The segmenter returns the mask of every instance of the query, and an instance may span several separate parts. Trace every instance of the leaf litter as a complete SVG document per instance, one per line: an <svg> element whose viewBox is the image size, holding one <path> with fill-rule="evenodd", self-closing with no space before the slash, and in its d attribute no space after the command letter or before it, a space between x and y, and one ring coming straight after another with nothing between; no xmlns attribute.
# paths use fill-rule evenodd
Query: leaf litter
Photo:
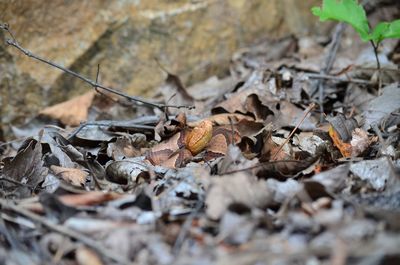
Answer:
<svg viewBox="0 0 400 265"><path fill-rule="evenodd" d="M1 146L0 182L1 186L0 259L3 264L169 264L400 264L399 218L400 214L400 98L400 88L394 72L383 64L382 71L388 73L382 90L377 89L374 72L356 63L369 58L374 63L373 56L366 57L363 50L355 45L340 47L331 73L319 74L324 57L330 51L326 41L308 37L269 41L238 51L232 58L229 75L222 77L213 76L203 82L186 87L180 77L165 70L166 81L154 98L168 105L195 105L196 109L151 108L133 107L103 94L89 94L46 109L28 125L13 129L16 135L27 139L21 143L15 142ZM323 114L313 106L318 103L317 83L322 82L324 89ZM347 55L350 51L355 61L349 61Z"/></svg>

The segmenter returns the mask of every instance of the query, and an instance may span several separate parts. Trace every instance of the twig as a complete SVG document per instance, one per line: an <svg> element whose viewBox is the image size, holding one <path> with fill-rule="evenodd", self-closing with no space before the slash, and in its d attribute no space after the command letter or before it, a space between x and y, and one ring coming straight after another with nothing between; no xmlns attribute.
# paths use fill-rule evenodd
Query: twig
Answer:
<svg viewBox="0 0 400 265"><path fill-rule="evenodd" d="M275 153L272 158L274 160L278 154L282 149L286 143L290 140L291 137L299 127L302 124L309 113L315 106L315 103L311 103L306 109L301 119L295 127L291 132L284 142L283 142L279 148Z"/></svg>
<svg viewBox="0 0 400 265"><path fill-rule="evenodd" d="M72 133L68 135L67 139L69 140L76 136L83 128L88 126L109 127L123 127L127 129L137 129L150 130L150 131L154 130L154 126L148 125L138 124L127 121L109 121L105 120L103 121L85 122L81 123L79 127L75 129Z"/></svg>
<svg viewBox="0 0 400 265"><path fill-rule="evenodd" d="M239 169L224 172L217 174L220 175L230 175L235 173L240 172L246 171L262 167L268 165L270 165L282 163L293 163L304 164L304 161L296 160L275 160L271 161L268 161L262 162L253 166Z"/></svg>
<svg viewBox="0 0 400 265"><path fill-rule="evenodd" d="M325 74L329 73L332 68L336 55L339 45L342 34L345 28L345 24L343 23L339 23L336 27L334 32L330 46L329 53L325 61L325 65L321 72L321 74ZM324 96L324 85L323 83L320 79L318 83L317 82L318 92L319 106L321 115L320 118L320 122L324 121L323 120L324 106L323 108Z"/></svg>
<svg viewBox="0 0 400 265"><path fill-rule="evenodd" d="M179 255L180 251L185 240L194 218L198 212L199 212L203 205L204 204L203 199L199 198L196 204L195 208L189 215L183 224L180 230L176 240L172 249L172 252L175 257L176 260Z"/></svg>
<svg viewBox="0 0 400 265"><path fill-rule="evenodd" d="M26 187L30 189L31 191L34 190L34 187L30 185L23 183L17 181L6 177L0 177L0 182L3 181L7 182L20 186Z"/></svg>
<svg viewBox="0 0 400 265"><path fill-rule="evenodd" d="M323 74L305 73L307 74L303 74L309 78L315 79L319 79L330 80L341 82L354 83L369 85L373 85L374 83L370 81L362 79L343 78L341 77L331 75Z"/></svg>
<svg viewBox="0 0 400 265"><path fill-rule="evenodd" d="M88 237L73 230L67 228L67 227L52 223L40 216L22 208L9 201L0 198L0 203L2 210L6 209L11 210L32 220L39 223L44 226L56 232L64 235L79 241L96 251L100 254L120 264L130 264L130 262L111 250L106 248L100 244L96 241Z"/></svg>
<svg viewBox="0 0 400 265"><path fill-rule="evenodd" d="M166 107L175 108L186 108L191 109L195 107L191 106L177 106L161 104L156 103L147 101L138 97L132 96L122 92L100 84L73 71L53 62L36 55L19 45L14 36L9 29L8 25L4 24L0 25L0 29L7 31L10 35L12 39L8 39L6 42L7 44L16 48L27 56L56 68L85 82L89 84L96 89L96 88L100 88L104 90L117 95L125 98L139 105L143 105L157 108L163 111Z"/></svg>

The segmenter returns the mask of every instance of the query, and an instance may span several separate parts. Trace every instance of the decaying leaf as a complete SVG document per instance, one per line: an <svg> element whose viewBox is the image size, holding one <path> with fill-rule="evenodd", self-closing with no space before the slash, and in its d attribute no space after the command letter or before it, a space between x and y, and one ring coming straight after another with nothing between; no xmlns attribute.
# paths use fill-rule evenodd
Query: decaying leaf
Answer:
<svg viewBox="0 0 400 265"><path fill-rule="evenodd" d="M146 141L146 136L143 134L135 134L129 137L127 136L116 137L118 138L113 142L107 145L107 155L110 157L114 158L114 160L120 160L124 158L125 157L135 157L141 155L140 147L144 146Z"/></svg>
<svg viewBox="0 0 400 265"><path fill-rule="evenodd" d="M249 207L259 207L261 208L267 206L271 201L272 197L269 189L266 184L262 181L257 180L257 179L242 172L241 172L230 175L226 175L213 180L211 186L210 190L206 198L207 214L211 219L219 219L226 210L229 205L233 203L241 203Z"/></svg>
<svg viewBox="0 0 400 265"><path fill-rule="evenodd" d="M353 131L352 136L352 138L350 142L351 146L351 155L354 156L358 156L362 154L370 145L371 144L371 140L369 138L367 133L363 130L359 128L357 128Z"/></svg>
<svg viewBox="0 0 400 265"><path fill-rule="evenodd" d="M400 188L400 178L398 174L395 169L391 160L386 157L382 157L382 158L374 160L368 160L362 161L355 163L350 166L350 171L358 177L363 180L369 183L374 189L378 191L382 191L386 189L395 190Z"/></svg>
<svg viewBox="0 0 400 265"><path fill-rule="evenodd" d="M400 122L400 114L399 116L400 108L400 88L398 83L394 83L383 88L383 94L380 96L370 101L362 115L364 120L363 129L368 130L375 124L384 129L386 129L391 126L398 125Z"/></svg>
<svg viewBox="0 0 400 265"><path fill-rule="evenodd" d="M186 143L186 139L185 132L183 131L178 133L177 133L170 138L165 141L158 144L149 150L146 155L146 159L147 159L154 165L159 165L165 161L169 159L179 150L181 150L185 148Z"/></svg>
<svg viewBox="0 0 400 265"><path fill-rule="evenodd" d="M320 173L313 176L311 179L320 183L324 185L327 190L333 192L339 192L343 190L346 186L346 180L348 176L349 170L349 165L341 165L334 168Z"/></svg>
<svg viewBox="0 0 400 265"><path fill-rule="evenodd" d="M348 119L342 114L340 113L334 117L329 117L327 118L331 125L329 128L328 132L335 146L340 150L341 154L345 157L350 157L352 154L352 146L350 142L352 138L353 131L358 128L358 124L356 120L352 118Z"/></svg>
<svg viewBox="0 0 400 265"><path fill-rule="evenodd" d="M37 141L32 139L28 139L22 146L15 157L10 160L4 161L4 167L2 173L5 177L14 181L17 183L21 183L21 185L17 185L9 182L1 182L6 191L10 188L9 193L13 190L18 189L17 194L15 195L24 197L29 195L38 184L43 181L46 174L48 170L43 167L42 154L42 148L41 144ZM31 189L27 189L23 185L28 185Z"/></svg>
<svg viewBox="0 0 400 265"><path fill-rule="evenodd" d="M134 183L139 178L148 179L148 165L142 161L145 159L142 157L136 157L134 158L129 158L122 160L118 161L114 161L107 165L106 170L106 178L110 181L114 183L123 184L127 184Z"/></svg>

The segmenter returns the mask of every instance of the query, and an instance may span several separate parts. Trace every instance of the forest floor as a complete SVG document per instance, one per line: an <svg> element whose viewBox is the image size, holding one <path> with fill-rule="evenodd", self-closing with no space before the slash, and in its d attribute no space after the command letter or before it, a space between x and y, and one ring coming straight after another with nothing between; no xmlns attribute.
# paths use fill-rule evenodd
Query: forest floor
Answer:
<svg viewBox="0 0 400 265"><path fill-rule="evenodd" d="M152 105L96 87L95 91L45 109L27 125L13 128L17 141L0 143L1 216L0 221L0 264L8 264L241 264L400 264L400 96L399 79L400 41L387 41L379 53L382 68L379 79L373 48L354 39L354 32L338 25L331 36L267 40L237 52L232 58L228 73L222 77L213 76L203 82L185 88L179 77L166 71L166 80L152 100L159 102Z"/></svg>

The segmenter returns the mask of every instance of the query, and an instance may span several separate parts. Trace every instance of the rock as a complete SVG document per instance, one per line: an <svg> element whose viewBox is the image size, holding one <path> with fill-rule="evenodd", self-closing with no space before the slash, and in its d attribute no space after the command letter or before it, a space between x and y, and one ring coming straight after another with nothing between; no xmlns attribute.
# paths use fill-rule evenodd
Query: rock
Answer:
<svg viewBox="0 0 400 265"><path fill-rule="evenodd" d="M311 16L310 7L318 1L272 0L268 1L260 0L189 1L183 0L168 1L148 0L104 1L99 0L85 1L60 1L19 0L0 2L0 21L9 23L20 44L37 55L51 60L91 78L95 79L98 64L101 65L100 80L102 84L124 90L134 95L147 95L163 81L164 74L156 63L155 58L171 72L185 76L186 83L192 83L225 71L232 53L240 47L245 46L258 39L269 38L277 38L292 34L304 35L314 28L316 19ZM51 67L27 57L11 47L6 47L3 42L0 46L1 57L0 59L2 71L5 67L10 78L2 76L0 82L0 90L2 99L0 124L18 121L20 117L31 116L44 106L59 102L87 91L90 86Z"/></svg>

